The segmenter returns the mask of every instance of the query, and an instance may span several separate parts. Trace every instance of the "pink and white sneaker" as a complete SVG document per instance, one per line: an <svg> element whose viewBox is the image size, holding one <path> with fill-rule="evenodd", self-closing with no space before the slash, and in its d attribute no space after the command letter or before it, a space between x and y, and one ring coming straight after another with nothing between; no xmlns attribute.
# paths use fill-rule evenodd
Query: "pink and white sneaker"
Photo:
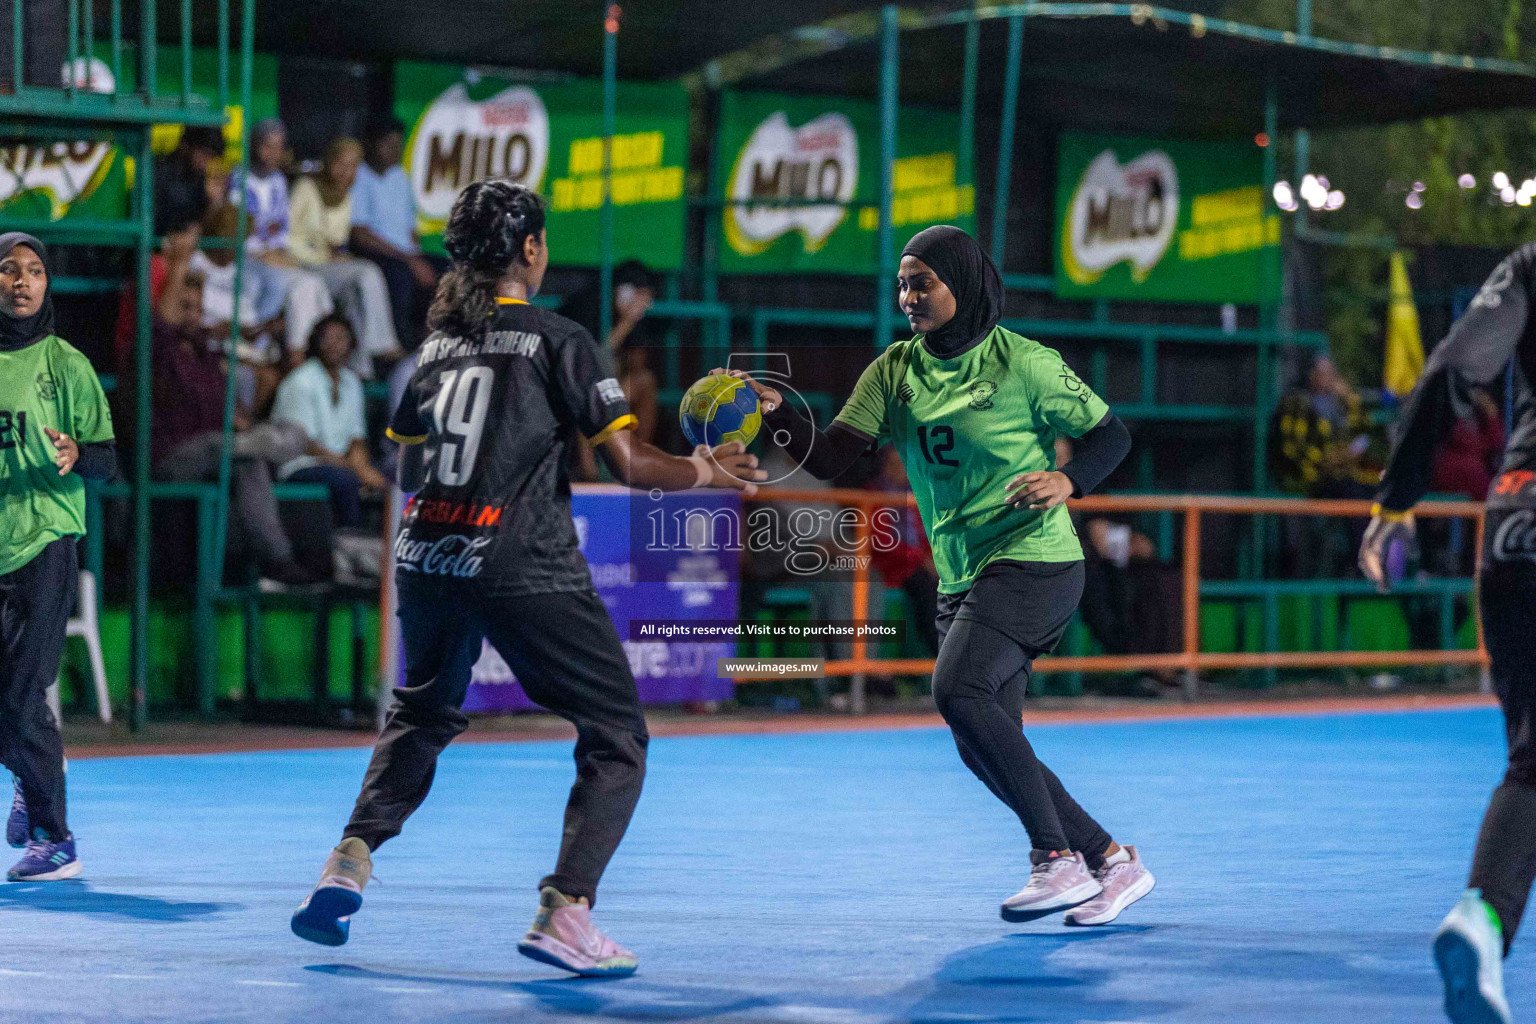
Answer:
<svg viewBox="0 0 1536 1024"><path fill-rule="evenodd" d="M1034 862L1030 878L1024 889L1005 900L1001 907L1001 919L1014 923L1030 921L1076 907L1098 896L1103 887L1093 876L1080 853L1072 853L1066 856L1054 855L1041 860L1037 850L1031 853Z"/></svg>
<svg viewBox="0 0 1536 1024"><path fill-rule="evenodd" d="M546 886L540 891L540 908L533 924L516 949L524 956L588 977L627 977L637 970L637 959L634 954L615 943L593 925L589 905L584 898L572 901L554 888Z"/></svg>
<svg viewBox="0 0 1536 1024"><path fill-rule="evenodd" d="M1155 885L1154 876L1144 867L1135 846L1124 846L1123 850L1129 854L1129 859L1106 865L1095 874L1103 888L1100 895L1066 913L1064 920L1067 925L1087 926L1108 924L1114 921L1125 908L1150 893Z"/></svg>

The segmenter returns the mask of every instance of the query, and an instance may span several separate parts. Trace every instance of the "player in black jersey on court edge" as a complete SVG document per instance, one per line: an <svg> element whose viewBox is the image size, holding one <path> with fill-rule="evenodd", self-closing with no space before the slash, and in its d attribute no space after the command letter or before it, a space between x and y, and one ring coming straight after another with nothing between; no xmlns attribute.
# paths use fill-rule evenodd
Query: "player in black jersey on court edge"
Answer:
<svg viewBox="0 0 1536 1024"><path fill-rule="evenodd" d="M428 320L432 330L388 433L402 448L401 489L416 494L405 516L394 553L407 676L381 734L343 839L326 862L319 885L293 916L292 928L302 938L335 946L345 942L371 872L371 853L395 835L428 793L440 752L468 725L461 708L483 635L499 651L531 698L576 726L577 779L570 794L556 869L539 883L539 910L518 951L579 974L621 976L635 971L635 957L594 928L589 914L600 878L628 825L642 788L648 736L633 675L613 624L592 583L572 522L566 455L578 431L601 452L618 479L636 488L674 490L708 485L753 491L764 475L737 442L678 458L632 438L634 422L605 348L574 322L530 304L548 267L544 210L539 194L521 185L491 180L466 187L453 207L443 241L455 265L440 283Z"/></svg>
<svg viewBox="0 0 1536 1024"><path fill-rule="evenodd" d="M1508 768L1487 809L1476 846L1468 888L1436 933L1433 950L1444 980L1446 1013L1458 1024L1508 1024L1510 1016L1503 989L1502 965L1525 909L1536 874L1536 400L1530 383L1536 380L1536 242L1515 250L1496 268L1469 307L1429 358L1423 378L1403 406L1400 429L1359 555L1362 571L1385 592L1388 588L1388 550L1395 541L1406 542L1413 532L1412 506L1428 491L1434 450L1458 418L1472 415L1470 387L1499 381L1513 358L1514 406L1511 429L1501 469L1487 497L1484 546L1480 556L1479 598L1493 682L1506 720Z"/></svg>

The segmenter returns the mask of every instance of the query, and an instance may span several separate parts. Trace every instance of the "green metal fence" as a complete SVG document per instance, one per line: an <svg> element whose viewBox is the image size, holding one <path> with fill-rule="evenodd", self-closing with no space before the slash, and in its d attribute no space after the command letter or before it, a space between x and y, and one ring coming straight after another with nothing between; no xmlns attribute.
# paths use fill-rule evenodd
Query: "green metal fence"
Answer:
<svg viewBox="0 0 1536 1024"><path fill-rule="evenodd" d="M28 231L46 240L122 247L135 252L137 315L134 369L134 459L130 491L133 507L133 570L129 722L135 728L143 721L147 693L150 549L151 344L151 256L154 250L154 157L151 132L157 124L226 127L231 96L237 96L242 112L250 107L255 0L244 0L240 8L239 58L232 70L231 0L197 0L201 8L216 5L218 62L213 104L193 90L193 0L180 0L171 7L177 22L177 42L169 48L180 64L179 88L169 93L158 90L161 10L156 0L139 0L135 11L122 0L67 0L67 74L57 88L26 83L23 2L12 4L12 93L0 95L0 133L6 136L106 140L121 147L134 158L134 184L128 219L121 221L7 219L7 229ZM214 500L213 530L216 564L222 561L223 524L227 515L235 374L230 370L225 416L225 446ZM92 65L102 41L107 45L111 89L93 90ZM135 80L124 81L128 26L137 21ZM244 172L248 144L248 118L241 117L240 174ZM244 262L244 245L237 247L236 291ZM104 40L97 37L98 14L109 26ZM244 237L244 206L242 202L240 234Z"/></svg>
<svg viewBox="0 0 1536 1024"><path fill-rule="evenodd" d="M133 505L133 640L130 723L142 722L146 690L151 498L148 457L152 413L149 332L153 205L152 126L163 123L225 127L231 99L250 110L255 0L240 4L236 31L232 0L197 0L198 9L216 6L217 79L211 104L196 91L193 70L193 0L172 0L175 44L146 46L164 26L157 0L67 0L71 78L57 89L24 85L21 3L13 4L14 94L0 96L0 133L16 136L109 139L136 156L132 216L126 221L7 222L7 226L64 242L120 246L135 251L138 321L133 387L136 458L130 492ZM874 347L886 346L897 331L891 258L901 35L905 30L961 25L965 34L958 155L968 166L974 159L981 26L999 20L1007 30L995 202L987 241L1012 291L1050 291L1050 278L1007 271L1001 264L1006 250L1006 209L1013 179L1012 152L1021 112L1019 101L1025 33L1030 15L1079 7L1090 14L1122 9L1134 17L1139 4L1028 4L919 16L890 4L882 7L871 31L878 36L881 176L873 309L825 309L732 306L720 301L718 217L706 217L699 262L668 283L667 296L654 305L655 314L701 324L707 348L723 357L737 338L761 351L775 325L869 331ZM1268 249L1258 329L1237 331L1112 320L1108 303L1096 303L1088 319L1006 320L1010 328L1044 340L1076 340L1094 345L1088 375L1095 389L1105 390L1109 349L1131 347L1140 358L1137 401L1116 405L1126 419L1232 422L1251 426L1255 448L1253 489L1264 491L1267 422L1275 401L1277 352L1284 347L1326 348L1323 335L1285 330L1279 322L1281 252ZM1251 405L1168 405L1157 402L1159 347L1166 343L1246 347L1257 355ZM199 491L211 547L199 553L200 566L221 566L229 480L228 443L214 495ZM603 131L611 139L616 108L619 11L615 5L605 12L603 43ZM601 312L603 333L612 322L612 239L611 159L605 146L602 217ZM73 75L78 60L93 60L104 46L115 89L98 94ZM674 400L686 385L678 345L663 352L663 401ZM1282 41L1283 35L1213 19L1201 23L1211 30ZM1271 139L1276 138L1277 85L1270 76L1261 116ZM122 80L131 26L137 24L138 59L132 84ZM179 87L165 92L159 88L161 58L179 62ZM1273 213L1274 151L1264 153L1265 214ZM715 153L706 162L707 194L693 203L715 209ZM59 281L60 291L105 292L100 280ZM249 117L241 117L239 181L247 160ZM224 411L226 438L233 428L233 373ZM1187 24L1193 16L1158 10L1156 16ZM685 295L678 278L698 282L697 297ZM200 687L202 710L211 710L211 687ZM1310 47L1347 46L1313 39L1308 32L1303 42ZM237 245L237 291L245 248ZM1281 592L1265 590L1258 599L1270 601ZM964 167L963 180L974 180L973 167ZM240 234L246 229L242 202Z"/></svg>

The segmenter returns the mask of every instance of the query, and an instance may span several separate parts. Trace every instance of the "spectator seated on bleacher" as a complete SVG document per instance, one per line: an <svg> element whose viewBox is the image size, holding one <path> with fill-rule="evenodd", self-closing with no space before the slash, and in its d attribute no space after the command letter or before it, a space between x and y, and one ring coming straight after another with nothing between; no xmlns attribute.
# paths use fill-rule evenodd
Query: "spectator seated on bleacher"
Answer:
<svg viewBox="0 0 1536 1024"><path fill-rule="evenodd" d="M647 316L656 298L656 280L650 270L638 260L627 260L613 269L612 322L606 343L613 355L618 381L638 422L633 432L636 439L654 444L658 414L658 382L655 374L646 364L646 347L654 343L653 325ZM559 308L561 314L586 328L595 339L601 329L600 282L596 280L565 300ZM582 437L573 448L571 473L574 480L591 482L598 479L598 466L593 451Z"/></svg>
<svg viewBox="0 0 1536 1024"><path fill-rule="evenodd" d="M192 268L197 236L191 231L166 238L163 248L167 272L152 322L153 368L152 474L160 480L183 481L217 481L222 444L226 381L223 358L210 348L204 313L204 282ZM229 522L230 552L253 554L265 580L281 585L317 582L312 574L295 562L292 542L283 530L272 488L271 464L286 462L302 453L307 442L302 430L290 424L253 424L247 411L236 410Z"/></svg>
<svg viewBox="0 0 1536 1024"><path fill-rule="evenodd" d="M359 341L349 365L363 378L373 377L375 358L387 365L398 361L403 354L396 333L387 286L382 272L375 263L352 256L347 250L352 214L351 192L362 157L362 145L350 138L335 139L327 149L322 169L317 176L300 178L293 187L290 210L288 250L303 268L323 278L337 307L347 316Z"/></svg>
<svg viewBox="0 0 1536 1024"><path fill-rule="evenodd" d="M154 217L156 234L163 236L192 222L200 222L209 211L208 177L210 165L225 153L225 142L220 129L211 127L189 127L184 129L175 150L154 162Z"/></svg>
<svg viewBox="0 0 1536 1024"><path fill-rule="evenodd" d="M292 424L302 429L309 439L303 454L279 466L278 477L286 481L324 484L329 488L336 526L354 530L362 525L361 491L383 492L388 482L371 463L367 448L363 383L347 364L357 344L348 320L333 313L314 327L308 348L308 359L281 382L272 411L272 422Z"/></svg>
<svg viewBox="0 0 1536 1024"><path fill-rule="evenodd" d="M401 165L404 143L404 124L389 115L371 122L364 134L365 162L357 171L352 191L350 251L379 265L388 289L397 338L404 347L412 349L425 334L425 316L439 278L448 261L423 254L417 237L415 203L409 178Z"/></svg>
<svg viewBox="0 0 1536 1024"><path fill-rule="evenodd" d="M189 225L200 225L212 209L225 202L228 174L221 160L226 147L219 128L191 127L184 130L174 151L156 160L154 168L154 232L160 237L184 232ZM130 274L121 291L113 342L113 369L121 377L130 378L134 371L133 355L137 329L136 278ZM157 303L165 275L165 262L161 253L153 253L150 260L151 308Z"/></svg>
<svg viewBox="0 0 1536 1024"><path fill-rule="evenodd" d="M235 295L237 271L235 246L229 241L215 241L193 251L188 268L201 282L203 324L212 344L227 346L232 323L238 325L240 336L236 353L255 385L248 393L242 386L242 399L256 415L268 408L281 374L282 351L276 338L281 336L285 328L284 293L271 280L251 271L256 261L246 260L246 273L240 274L238 302ZM205 231L214 239L233 240L238 229L238 210L227 204L212 213Z"/></svg>
<svg viewBox="0 0 1536 1024"><path fill-rule="evenodd" d="M264 290L282 294L285 314L284 363L289 369L303 361L307 339L315 324L334 309L328 283L319 275L303 267L288 250L290 213L287 180L282 169L286 151L286 131L281 121L271 117L258 123L252 130L250 168L245 177L243 202L249 215L246 253L256 259L247 262L251 276L260 281ZM242 200L238 191L230 196L233 203Z"/></svg>
<svg viewBox="0 0 1536 1024"><path fill-rule="evenodd" d="M1273 473L1282 490L1314 499L1370 499L1374 493L1381 469L1379 436L1357 392L1345 381L1327 355L1316 355L1301 381L1284 394L1274 417L1274 441L1271 446ZM1318 517L1287 516L1282 520L1287 534L1286 550L1294 560L1287 574L1310 578L1351 573L1365 521Z"/></svg>

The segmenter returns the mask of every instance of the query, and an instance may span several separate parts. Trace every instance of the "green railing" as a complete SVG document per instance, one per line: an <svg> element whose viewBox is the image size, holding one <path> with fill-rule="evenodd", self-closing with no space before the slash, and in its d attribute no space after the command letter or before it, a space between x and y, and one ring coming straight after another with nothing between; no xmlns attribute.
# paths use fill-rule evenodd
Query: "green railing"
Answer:
<svg viewBox="0 0 1536 1024"><path fill-rule="evenodd" d="M193 88L193 0L175 0L175 42L168 48L180 65L176 89L160 89L161 9L155 0L140 0L132 10L121 0L66 0L67 72L62 81L41 84L27 81L24 0L13 2L11 91L0 95L0 136L103 140L116 144L135 161L129 217L119 221L68 218L54 222L8 218L7 229L25 230L56 243L125 247L135 251L137 313L134 373L134 474L128 491L134 507L129 722L135 729L143 720L147 692L150 547L150 501L149 458L152 423L150 260L155 244L153 233L154 160L151 129L161 124L225 127L231 98L237 96L242 112L250 109L255 0L244 0L240 9L239 68L232 67L231 0L196 0L202 8L217 6L217 62L212 103ZM230 470L229 439L232 434L234 372L230 373L224 425L226 440L212 508L210 563L221 564ZM240 174L244 173L248 144L248 118L241 116ZM125 77L131 24L135 48L132 81ZM100 81L95 73L99 59L111 75L111 83ZM242 244L237 250L237 289L245 252ZM61 292L95 290L90 284L77 288L66 283ZM105 36L97 35L100 22L106 25ZM240 233L245 231L243 202Z"/></svg>
<svg viewBox="0 0 1536 1024"><path fill-rule="evenodd" d="M141 0L135 5L125 5L124 0L66 0L67 74L56 86L29 83L26 75L25 0L12 3L11 41L13 66L10 70L13 92L0 95L0 124L14 119L57 122L152 125L166 122L223 127L230 89L230 0L199 0L200 7L217 5L220 68L217 103L211 104L193 91L193 0L174 0L179 32L172 49L180 64L179 89L162 93L157 85L159 46L142 46L143 40L157 40L160 12L157 0ZM135 87L124 88L126 37L130 25L139 44ZM98 59L111 74L110 87L98 80L93 70ZM98 35L98 21L106 21L106 34ZM105 47L106 59L97 57Z"/></svg>

